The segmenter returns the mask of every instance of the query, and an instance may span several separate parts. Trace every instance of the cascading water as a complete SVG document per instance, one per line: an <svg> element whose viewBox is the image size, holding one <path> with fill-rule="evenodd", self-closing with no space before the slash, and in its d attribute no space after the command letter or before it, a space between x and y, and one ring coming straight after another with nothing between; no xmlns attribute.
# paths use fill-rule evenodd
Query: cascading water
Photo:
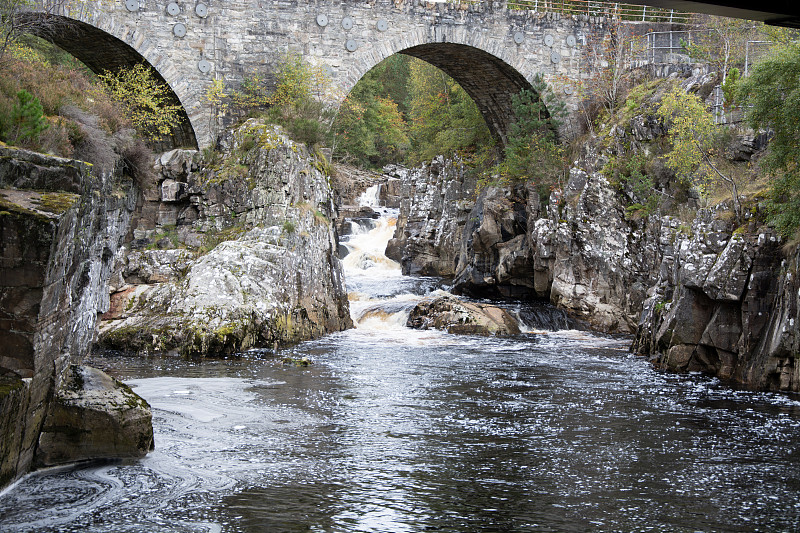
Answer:
<svg viewBox="0 0 800 533"><path fill-rule="evenodd" d="M0 531L179 532L345 531L350 532L483 531L800 531L800 401L784 395L733 390L713 378L661 374L627 351L627 341L569 329L545 333L541 329L575 328L564 315L548 306L509 306L534 333L504 338L459 336L404 327L409 307L426 294L441 289L439 279L402 277L399 266L382 254L397 214L381 208L382 218L369 225L356 224L344 262L356 328L291 348L292 360L307 357L315 363L308 367L285 365L271 353L255 351L240 359L188 361L170 357L100 356L89 362L129 382L153 407L156 450L134 464L99 464L34 474L0 495ZM376 203L377 187L364 200Z"/></svg>
<svg viewBox="0 0 800 533"><path fill-rule="evenodd" d="M438 284L438 280L430 278L413 278L402 275L400 264L386 257L385 250L394 233L399 210L380 207L378 184L367 189L360 197L361 206L371 207L381 214L380 218L365 228L356 221L351 222L352 232L343 243L348 252L343 261L349 294L351 314L357 328L364 330L394 330L404 327L411 307Z"/></svg>

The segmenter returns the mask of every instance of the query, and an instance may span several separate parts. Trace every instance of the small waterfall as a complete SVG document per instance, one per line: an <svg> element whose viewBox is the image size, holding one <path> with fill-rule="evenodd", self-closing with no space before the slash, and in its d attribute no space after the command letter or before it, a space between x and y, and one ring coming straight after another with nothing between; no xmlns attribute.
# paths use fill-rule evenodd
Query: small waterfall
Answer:
<svg viewBox="0 0 800 533"><path fill-rule="evenodd" d="M385 252L386 246L394 234L398 213L396 209L380 207L379 196L380 185L372 185L359 197L360 205L370 207L381 214L380 218L362 222L355 220L350 221L351 232L342 243L348 252L342 259L349 295L351 315L358 329L375 330L389 330L405 328L405 323L410 309L422 296L409 292L408 283L409 278L402 275L400 264L386 257Z"/></svg>
<svg viewBox="0 0 800 533"><path fill-rule="evenodd" d="M367 188L364 193L361 194L359 198L359 205L374 208L380 208L380 194L381 184L376 184Z"/></svg>
<svg viewBox="0 0 800 533"><path fill-rule="evenodd" d="M524 332L543 331L576 330L582 330L586 328L578 321L569 317L565 311L556 307L548 302L531 302L533 303L519 304L508 310L517 317L521 328Z"/></svg>
<svg viewBox="0 0 800 533"><path fill-rule="evenodd" d="M411 309L424 297L441 288L441 280L403 276L400 264L386 257L385 250L389 240L393 237L399 211L380 206L380 183L368 188L359 198L360 206L369 207L381 215L376 219L349 219L350 233L343 237L341 245L347 251L342 254L352 318L358 329L371 330L403 330ZM580 322L570 318L564 311L546 302L508 304L494 303L505 308L516 318L522 332L534 332L585 329Z"/></svg>

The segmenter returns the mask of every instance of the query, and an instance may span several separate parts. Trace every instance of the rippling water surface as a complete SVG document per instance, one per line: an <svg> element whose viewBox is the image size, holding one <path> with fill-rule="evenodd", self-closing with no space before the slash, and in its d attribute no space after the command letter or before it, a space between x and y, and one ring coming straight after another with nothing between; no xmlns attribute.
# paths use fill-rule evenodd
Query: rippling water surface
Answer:
<svg viewBox="0 0 800 533"><path fill-rule="evenodd" d="M0 497L0 531L192 532L327 531L800 531L800 401L784 395L738 391L705 376L662 374L627 352L628 341L571 330L546 332L530 326L531 333L512 338L485 338L410 330L401 326L404 309L435 284L432 280L401 279L391 265L361 257L356 268L382 272L350 274L354 315L362 320L359 328L296 346L288 355L313 360L311 367L285 365L272 353L251 352L248 358L195 362L163 357L97 356L89 362L127 381L153 406L156 450L133 464L107 464L45 472L30 476Z"/></svg>

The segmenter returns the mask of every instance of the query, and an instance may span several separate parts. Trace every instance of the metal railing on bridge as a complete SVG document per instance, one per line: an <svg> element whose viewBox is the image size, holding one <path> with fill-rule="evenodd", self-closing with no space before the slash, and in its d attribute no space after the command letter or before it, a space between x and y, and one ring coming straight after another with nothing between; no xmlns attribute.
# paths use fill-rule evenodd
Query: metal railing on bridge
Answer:
<svg viewBox="0 0 800 533"><path fill-rule="evenodd" d="M541 12L552 12L567 15L586 15L596 17L602 17L635 22L668 23L675 23L686 24L690 23L691 13L682 12L669 9L623 3L586 0L508 0L506 6L510 9L530 10Z"/></svg>

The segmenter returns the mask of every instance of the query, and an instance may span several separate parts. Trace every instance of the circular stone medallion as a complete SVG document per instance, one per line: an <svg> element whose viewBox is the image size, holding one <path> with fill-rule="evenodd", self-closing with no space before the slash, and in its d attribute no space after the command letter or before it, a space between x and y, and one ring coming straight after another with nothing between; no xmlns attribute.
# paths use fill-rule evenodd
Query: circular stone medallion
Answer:
<svg viewBox="0 0 800 533"><path fill-rule="evenodd" d="M346 49L351 52L354 52L358 47L358 43L354 40L351 39L346 41Z"/></svg>
<svg viewBox="0 0 800 533"><path fill-rule="evenodd" d="M186 34L186 27L183 23L178 23L173 26L173 32L176 37L183 38Z"/></svg>
<svg viewBox="0 0 800 533"><path fill-rule="evenodd" d="M202 18L205 18L208 14L208 9L207 5L202 3L198 3L196 6L195 11L196 15Z"/></svg>
<svg viewBox="0 0 800 533"><path fill-rule="evenodd" d="M573 47L576 45L576 39L574 35L570 35L566 37L566 42L568 46Z"/></svg>
<svg viewBox="0 0 800 533"><path fill-rule="evenodd" d="M211 69L211 64L208 60L202 59L198 64L198 69L203 73L208 73Z"/></svg>
<svg viewBox="0 0 800 533"><path fill-rule="evenodd" d="M560 53L556 52L552 52L551 55L551 61L554 63L558 63L561 61L561 57Z"/></svg>
<svg viewBox="0 0 800 533"><path fill-rule="evenodd" d="M167 13L170 15L175 16L179 14L180 12L180 7L177 3L173 2L172 2L167 5Z"/></svg>
<svg viewBox="0 0 800 533"><path fill-rule="evenodd" d="M341 24L343 29L348 30L352 29L353 25L353 19L349 17L345 17L344 19L343 17Z"/></svg>
<svg viewBox="0 0 800 533"><path fill-rule="evenodd" d="M554 38L553 36L548 34L544 36L544 44L549 47L553 46L554 42Z"/></svg>
<svg viewBox="0 0 800 533"><path fill-rule="evenodd" d="M328 19L327 15L323 14L319 14L316 18L316 22L320 27L324 27L328 25Z"/></svg>
<svg viewBox="0 0 800 533"><path fill-rule="evenodd" d="M524 34L521 32L516 32L513 37L515 43L517 44L521 44L524 40Z"/></svg>
<svg viewBox="0 0 800 533"><path fill-rule="evenodd" d="M125 5L128 10L132 12L140 10L139 9L139 1L137 0L126 0Z"/></svg>
<svg viewBox="0 0 800 533"><path fill-rule="evenodd" d="M379 19L376 24L376 28L381 32L385 32L388 28L388 22L384 19Z"/></svg>

